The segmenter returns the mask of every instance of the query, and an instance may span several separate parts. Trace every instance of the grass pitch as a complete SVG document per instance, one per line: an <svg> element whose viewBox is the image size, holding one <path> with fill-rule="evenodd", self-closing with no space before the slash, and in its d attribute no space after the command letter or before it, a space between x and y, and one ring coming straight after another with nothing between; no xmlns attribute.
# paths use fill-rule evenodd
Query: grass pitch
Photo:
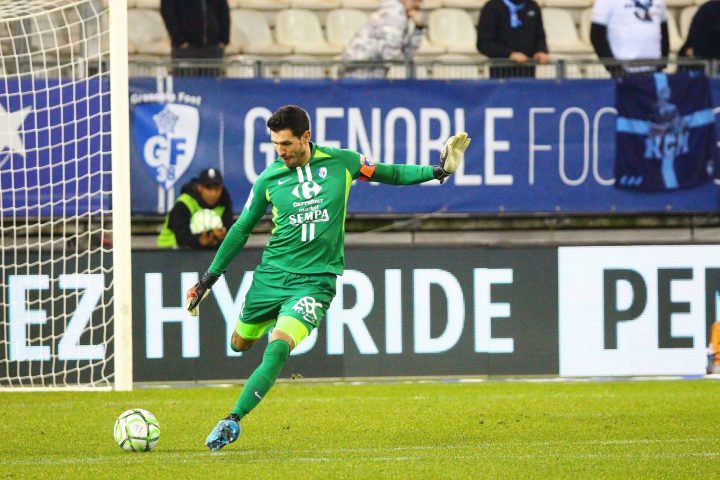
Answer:
<svg viewBox="0 0 720 480"><path fill-rule="evenodd" d="M143 479L318 478L395 478L716 478L720 467L720 380L676 381L608 382L536 382L321 384L299 381L279 384L245 421L239 441L214 454L202 445L206 435L233 404L240 388L138 389L129 393L101 392L0 393L0 478L104 478ZM114 444L112 433L113 421L121 412L135 406L154 412L161 425L161 437L156 449L148 453L126 453Z"/></svg>

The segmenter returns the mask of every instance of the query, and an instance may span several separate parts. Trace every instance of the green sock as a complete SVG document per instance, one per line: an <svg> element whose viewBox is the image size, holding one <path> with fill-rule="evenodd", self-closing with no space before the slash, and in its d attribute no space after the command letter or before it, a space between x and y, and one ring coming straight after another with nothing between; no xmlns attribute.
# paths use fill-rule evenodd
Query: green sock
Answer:
<svg viewBox="0 0 720 480"><path fill-rule="evenodd" d="M258 405L272 387L285 364L290 352L289 344L283 340L276 340L269 343L266 348L264 353L262 362L251 375L248 379L235 406L231 412L242 418Z"/></svg>

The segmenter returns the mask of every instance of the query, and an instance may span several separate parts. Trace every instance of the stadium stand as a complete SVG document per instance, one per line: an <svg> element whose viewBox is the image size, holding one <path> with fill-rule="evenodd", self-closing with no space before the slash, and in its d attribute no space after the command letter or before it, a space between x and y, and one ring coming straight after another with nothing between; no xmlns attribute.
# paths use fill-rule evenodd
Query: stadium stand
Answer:
<svg viewBox="0 0 720 480"><path fill-rule="evenodd" d="M279 44L291 47L296 54L325 56L336 55L342 53L342 48L331 44L325 39L319 18L314 11L306 9L293 9L279 11L276 18L276 37Z"/></svg>
<svg viewBox="0 0 720 480"><path fill-rule="evenodd" d="M476 11L481 9L487 2L487 0L443 0L443 7L450 8L460 8L465 9L471 11Z"/></svg>
<svg viewBox="0 0 720 480"><path fill-rule="evenodd" d="M446 51L446 47L434 43L429 40L427 31L423 36L419 47L416 53L416 58L424 58L433 57L444 54Z"/></svg>
<svg viewBox="0 0 720 480"><path fill-rule="evenodd" d="M257 10L245 9L235 9L231 11L231 29L230 44L225 51L229 55L241 53L253 55L268 56L286 55L292 53L292 47L285 45L281 45L275 42L267 17L263 12Z"/></svg>
<svg viewBox="0 0 720 480"><path fill-rule="evenodd" d="M380 0L229 0L231 11L231 41L226 51L226 76L236 78L337 78L337 55L363 22L380 6ZM389 64L387 79L411 78L448 80L459 79L486 79L491 61L479 54L475 48L476 27L480 11L488 0L423 0L422 12L429 26L412 64ZM571 78L609 78L606 69L599 64L590 44L589 36L592 0L538 0L542 7L552 64L537 66L536 77L540 79ZM131 72L136 75L164 75L168 71L169 41L158 12L160 0L129 0ZM671 58L676 53L687 33L692 16L701 0L669 0L669 26L671 41ZM532 230L545 221L526 220ZM718 67L716 63L711 72L717 76ZM673 59L667 71L674 71Z"/></svg>
<svg viewBox="0 0 720 480"><path fill-rule="evenodd" d="M330 10L340 8L340 0L290 0L290 7L296 9L308 9L317 11L318 10Z"/></svg>
<svg viewBox="0 0 720 480"><path fill-rule="evenodd" d="M674 54L680 49L683 43L683 39L680 35L677 21L674 10L668 10L668 29L670 48L670 52Z"/></svg>
<svg viewBox="0 0 720 480"><path fill-rule="evenodd" d="M234 8L242 8L264 10L282 10L290 7L290 0L229 0L228 3L231 9Z"/></svg>
<svg viewBox="0 0 720 480"><path fill-rule="evenodd" d="M315 57L311 55L292 55L282 58L277 64L271 64L267 66L268 71L266 75L281 78L310 79L333 78L337 77L336 68L334 64L320 61Z"/></svg>
<svg viewBox="0 0 720 480"><path fill-rule="evenodd" d="M443 0L423 0L420 9L426 11L438 9L443 7Z"/></svg>
<svg viewBox="0 0 720 480"><path fill-rule="evenodd" d="M343 8L339 8L329 12L326 21L326 34L328 42L332 45L343 49L348 42L365 23L369 16L365 11L359 9Z"/></svg>
<svg viewBox="0 0 720 480"><path fill-rule="evenodd" d="M666 0L666 4L668 8L669 9L680 8L691 5L693 4L693 0Z"/></svg>
<svg viewBox="0 0 720 480"><path fill-rule="evenodd" d="M128 0L128 5L136 8L140 8L155 9L160 10L160 0Z"/></svg>
<svg viewBox="0 0 720 480"><path fill-rule="evenodd" d="M159 10L148 9L144 8L136 8L128 10L128 53L140 55L170 55L170 40L165 27L161 16Z"/></svg>
<svg viewBox="0 0 720 480"><path fill-rule="evenodd" d="M341 6L344 8L354 8L372 11L378 9L380 4L380 0L341 0Z"/></svg>
<svg viewBox="0 0 720 480"><path fill-rule="evenodd" d="M231 40L226 52L227 75L239 77L262 75L295 77L303 71L300 65L285 68L263 67L264 63L309 63L307 73L313 77L323 70L332 78L337 67L326 66L317 71L318 63L334 61L360 26L380 5L380 0L229 0L231 11ZM477 23L480 12L487 0L423 0L422 12L428 26L415 59L419 64L437 62L437 68L413 67L394 65L388 78L430 78L434 75L440 78L482 78L490 61L477 52L475 44ZM565 65L539 66L536 78L606 78L605 69L588 66L590 62L597 62L589 37L592 0L540 0L551 58ZM169 42L158 16L160 0L129 0L129 53L131 58L141 56L144 60L167 61ZM684 41L693 15L701 1L687 0L671 0L668 16L672 60ZM469 69L466 56L478 65ZM459 72L451 73L451 68L457 68Z"/></svg>
<svg viewBox="0 0 720 480"><path fill-rule="evenodd" d="M438 55L434 58L432 63L424 64L419 64L416 73L416 78L421 79L434 79L449 80L454 79L471 80L475 80L488 77L485 66L477 64L476 57L468 55L456 54L449 54Z"/></svg>
<svg viewBox="0 0 720 480"><path fill-rule="evenodd" d="M549 7L544 7L542 10L543 21L545 28L548 46L551 55L556 53L587 54L592 53L592 48L587 44L581 41L579 36L573 19L569 11L565 9Z"/></svg>
<svg viewBox="0 0 720 480"><path fill-rule="evenodd" d="M540 2L543 7L547 7L569 9L583 9L592 6L592 0L543 0Z"/></svg>
<svg viewBox="0 0 720 480"><path fill-rule="evenodd" d="M589 7L582 10L579 15L579 36L582 42L587 45L591 47L590 33L592 14L592 7Z"/></svg>
<svg viewBox="0 0 720 480"><path fill-rule="evenodd" d="M694 16L697 11L698 7L697 5L692 5L684 8L680 11L679 22L679 32L682 38L686 39L689 31L690 25Z"/></svg>
<svg viewBox="0 0 720 480"><path fill-rule="evenodd" d="M428 25L428 36L431 43L441 46L450 54L478 54L476 45L477 37L476 29L472 19L466 10L458 8L441 8L433 11L429 14Z"/></svg>
<svg viewBox="0 0 720 480"><path fill-rule="evenodd" d="M34 33L29 37L31 50L35 50L39 49L43 46L52 45L53 54L62 57L69 57L74 53L78 53L81 49L81 45L73 42L73 38L77 39L76 31L81 27L81 19L73 11L56 11L37 17L30 25Z"/></svg>

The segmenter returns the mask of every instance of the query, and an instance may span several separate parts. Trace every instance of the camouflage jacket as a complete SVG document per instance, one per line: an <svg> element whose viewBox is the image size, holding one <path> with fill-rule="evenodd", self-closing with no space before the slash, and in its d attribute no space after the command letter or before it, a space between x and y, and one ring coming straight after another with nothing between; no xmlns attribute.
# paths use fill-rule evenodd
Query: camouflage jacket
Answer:
<svg viewBox="0 0 720 480"><path fill-rule="evenodd" d="M372 14L368 21L348 43L342 56L342 61L401 61L413 58L420 44L422 36L422 29L416 28L414 21L408 17L405 7L400 0L382 0L379 10Z"/></svg>

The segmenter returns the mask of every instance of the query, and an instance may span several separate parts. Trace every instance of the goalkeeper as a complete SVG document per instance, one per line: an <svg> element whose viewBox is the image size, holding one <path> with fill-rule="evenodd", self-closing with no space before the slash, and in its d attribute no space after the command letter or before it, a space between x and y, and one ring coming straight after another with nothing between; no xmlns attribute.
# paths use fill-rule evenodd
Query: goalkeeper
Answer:
<svg viewBox="0 0 720 480"><path fill-rule="evenodd" d="M255 408L273 386L291 351L319 325L336 293L336 276L344 272L344 226L349 190L353 179L396 185L409 185L435 180L442 182L456 170L470 141L466 133L462 132L452 136L446 142L437 166L376 164L357 152L322 146L311 142L310 122L307 112L300 107L289 105L278 109L267 121L272 142L278 154L278 159L263 171L253 186L239 218L230 229L207 271L187 293L187 308L193 315L197 314L200 303L245 244L253 228L271 205L274 227L254 277L231 340L231 348L236 351L247 350L268 331L272 330L262 361L250 376L229 416L221 420L208 436L205 443L213 452L238 439L241 419Z"/></svg>

